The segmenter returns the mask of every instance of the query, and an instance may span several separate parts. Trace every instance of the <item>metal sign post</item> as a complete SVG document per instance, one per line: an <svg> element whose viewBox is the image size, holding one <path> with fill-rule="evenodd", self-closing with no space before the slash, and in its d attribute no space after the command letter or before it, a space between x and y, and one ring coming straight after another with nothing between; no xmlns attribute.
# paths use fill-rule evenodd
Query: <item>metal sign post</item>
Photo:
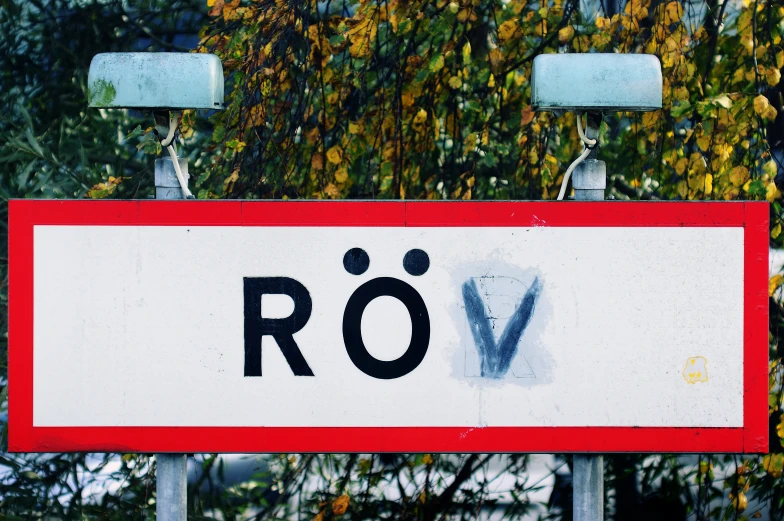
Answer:
<svg viewBox="0 0 784 521"><path fill-rule="evenodd" d="M159 453L155 455L156 461L156 515L158 521L185 521L187 517L187 459L185 454ZM155 183L156 199L163 200L170 200L183 199L183 193L177 177L172 158L160 158L155 160ZM188 178L188 163L186 158L179 158L179 166L187 184Z"/></svg>
<svg viewBox="0 0 784 521"><path fill-rule="evenodd" d="M573 460L573 515L575 521L602 521L604 517L604 463L602 455L595 455L575 454ZM596 158L598 146L595 147L585 160L576 167L572 181L576 200L589 201L603 200L606 186L606 167L604 162ZM588 113L585 135L589 139L598 140L601 114ZM582 116L576 114L577 119Z"/></svg>
<svg viewBox="0 0 784 521"><path fill-rule="evenodd" d="M186 454L168 454L160 453L155 455L157 468L156 473L156 515L158 521L185 521L187 516L187 491Z"/></svg>

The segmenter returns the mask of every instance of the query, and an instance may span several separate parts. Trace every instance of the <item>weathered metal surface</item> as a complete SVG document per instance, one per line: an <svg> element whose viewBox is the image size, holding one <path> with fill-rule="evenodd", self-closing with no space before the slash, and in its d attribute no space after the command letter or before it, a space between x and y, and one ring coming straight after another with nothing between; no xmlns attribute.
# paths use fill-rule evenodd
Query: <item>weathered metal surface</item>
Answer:
<svg viewBox="0 0 784 521"><path fill-rule="evenodd" d="M169 157L155 159L155 179L156 199L182 199L182 190L178 181L173 165L172 159ZM189 178L187 158L178 158L181 171L187 183Z"/></svg>
<svg viewBox="0 0 784 521"><path fill-rule="evenodd" d="M574 521L604 521L604 464L602 455L589 455L575 454L573 461L573 509Z"/></svg>
<svg viewBox="0 0 784 521"><path fill-rule="evenodd" d="M595 201L603 200L605 195L606 181L606 166L605 162L597 159L599 149L598 145L600 118L595 117L595 114L590 114L587 120L587 126L585 133L587 138L597 140L597 144L587 158L576 167L572 176L572 184L574 191L574 200Z"/></svg>
<svg viewBox="0 0 784 521"><path fill-rule="evenodd" d="M224 79L220 59L212 54L124 52L98 54L92 60L88 76L88 98L90 107L109 108L167 109L223 109Z"/></svg>
<svg viewBox="0 0 784 521"><path fill-rule="evenodd" d="M573 511L574 521L604 521L604 468L602 455L586 455L576 454L573 459ZM606 186L606 167L603 161L596 159L598 146L594 146L589 158L581 163L575 171L572 180L576 200L589 201L599 201L604 199L604 190ZM587 120L586 137L598 141L601 118L597 118L595 114L589 114Z"/></svg>
<svg viewBox="0 0 784 521"><path fill-rule="evenodd" d="M158 521L185 521L187 517L187 463L185 454L156 454L156 516Z"/></svg>
<svg viewBox="0 0 784 521"><path fill-rule="evenodd" d="M162 454L156 454L157 469L156 474L156 513L158 521L185 521L187 517L187 463L185 454ZM172 158L156 158L155 165L155 177L156 199L182 199L183 195L173 167ZM179 162L183 175L188 179L188 162L186 158L179 158ZM167 378L162 373L159 378Z"/></svg>
<svg viewBox="0 0 784 521"><path fill-rule="evenodd" d="M656 56L640 54L618 54L586 53L582 54L551 54L539 55L534 59L531 78L533 108L537 110L570 111L652 111L662 108L662 81L661 64Z"/></svg>
<svg viewBox="0 0 784 521"><path fill-rule="evenodd" d="M606 165L604 161L587 159L576 167L572 180L573 184L575 190L593 190L600 189L602 190L606 188Z"/></svg>

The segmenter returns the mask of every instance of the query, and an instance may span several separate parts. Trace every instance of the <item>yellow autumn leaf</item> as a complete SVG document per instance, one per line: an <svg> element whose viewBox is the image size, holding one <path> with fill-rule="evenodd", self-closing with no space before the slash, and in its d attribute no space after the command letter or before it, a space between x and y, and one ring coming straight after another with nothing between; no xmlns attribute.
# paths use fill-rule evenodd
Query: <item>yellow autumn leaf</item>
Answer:
<svg viewBox="0 0 784 521"><path fill-rule="evenodd" d="M733 152L733 146L727 143L721 143L713 147L713 151L716 157L720 161L724 162L729 160Z"/></svg>
<svg viewBox="0 0 784 521"><path fill-rule="evenodd" d="M707 151L710 145L710 141L709 137L705 136L702 136L697 139L697 144L700 149L704 152Z"/></svg>
<svg viewBox="0 0 784 521"><path fill-rule="evenodd" d="M765 117L768 110L771 106L769 101L766 96L761 94L754 98L753 104L754 110L757 115Z"/></svg>
<svg viewBox="0 0 784 521"><path fill-rule="evenodd" d="M535 24L534 29L534 35L538 36L542 36L546 35L548 31L547 21L544 17L543 19Z"/></svg>
<svg viewBox="0 0 784 521"><path fill-rule="evenodd" d="M769 296L773 296L776 290L781 286L784 281L784 276L781 274L777 274L770 278L769 283Z"/></svg>
<svg viewBox="0 0 784 521"><path fill-rule="evenodd" d="M748 169L744 166L736 166L731 169L729 174L730 182L736 187L740 187L744 185L749 179L749 173Z"/></svg>
<svg viewBox="0 0 784 521"><path fill-rule="evenodd" d="M745 510L748 504L747 498L743 492L739 491L736 496L730 492L729 496L732 504L735 509L739 512L741 512Z"/></svg>
<svg viewBox="0 0 784 521"><path fill-rule="evenodd" d="M249 114L247 121L247 125L250 127L257 127L262 125L266 116L266 108L263 104L259 104L254 106L250 109Z"/></svg>
<svg viewBox="0 0 784 521"><path fill-rule="evenodd" d="M313 521L323 521L325 516L325 512L326 511L322 510L313 518Z"/></svg>
<svg viewBox="0 0 784 521"><path fill-rule="evenodd" d="M459 89L462 85L462 80L457 76L451 76L448 81L448 85L453 89Z"/></svg>
<svg viewBox="0 0 784 521"><path fill-rule="evenodd" d="M327 158L329 162L337 165L341 163L343 152L339 145L332 146L327 152Z"/></svg>
<svg viewBox="0 0 784 521"><path fill-rule="evenodd" d="M766 200L769 202L773 202L781 197L781 193L776 186L774 181L770 181L766 188Z"/></svg>
<svg viewBox="0 0 784 521"><path fill-rule="evenodd" d="M462 54L463 64L466 65L470 63L471 59L471 46L470 42L466 41L465 42L462 49Z"/></svg>
<svg viewBox="0 0 784 521"><path fill-rule="evenodd" d="M653 126L657 122L659 118L659 111L654 111L650 112L643 113L642 118L642 123L644 128L649 128Z"/></svg>
<svg viewBox="0 0 784 521"><path fill-rule="evenodd" d="M104 198L113 193L116 188L122 181L124 177L119 177L109 176L107 182L94 185L87 193L87 197L94 199Z"/></svg>
<svg viewBox="0 0 784 521"><path fill-rule="evenodd" d="M499 48L494 48L489 52L489 56L492 69L497 71L500 68L504 61L503 51Z"/></svg>
<svg viewBox="0 0 784 521"><path fill-rule="evenodd" d="M775 478L777 478L781 476L784 469L784 454L780 453L774 454L769 454L763 457L762 463L764 468L769 474Z"/></svg>
<svg viewBox="0 0 784 521"><path fill-rule="evenodd" d="M574 35L574 28L571 26L566 26L558 31L558 39L560 43L564 44L570 41Z"/></svg>
<svg viewBox="0 0 784 521"><path fill-rule="evenodd" d="M667 4L665 8L665 24L670 25L668 24L676 23L680 20L683 14L683 7L680 2L676 1L672 1Z"/></svg>
<svg viewBox="0 0 784 521"><path fill-rule="evenodd" d="M771 231L771 238L776 239L780 234L782 230L782 226L779 222Z"/></svg>
<svg viewBox="0 0 784 521"><path fill-rule="evenodd" d="M218 16L222 13L224 5L224 0L212 0L211 6L208 4L211 8L208 13L209 16Z"/></svg>
<svg viewBox="0 0 784 521"><path fill-rule="evenodd" d="M431 465L433 462L434 461L431 455L432 454L425 454L422 460L425 465Z"/></svg>
<svg viewBox="0 0 784 521"><path fill-rule="evenodd" d="M324 165L323 161L323 157L322 154L318 153L313 155L311 159L311 166L313 170L317 171L322 170Z"/></svg>
<svg viewBox="0 0 784 521"><path fill-rule="evenodd" d="M511 39L517 29L517 24L516 20L511 19L504 22L498 27L498 36L501 41L505 41Z"/></svg>
<svg viewBox="0 0 784 521"><path fill-rule="evenodd" d="M224 20L225 21L236 18L233 16L239 5L241 0L230 0L229 2L224 4L222 12Z"/></svg>
<svg viewBox="0 0 784 521"><path fill-rule="evenodd" d="M344 183L348 178L348 173L346 168L345 167L341 167L336 171L334 175L335 179L336 182L340 183Z"/></svg>
<svg viewBox="0 0 784 521"><path fill-rule="evenodd" d="M362 57L369 54L372 47L372 42L376 39L377 27L375 22L372 18L368 18L361 21L348 32L348 38L351 45L349 50L352 57Z"/></svg>
<svg viewBox="0 0 784 521"><path fill-rule="evenodd" d="M783 413L780 417L780 421L777 425L776 430L776 432L779 437L780 438L784 439L784 415Z"/></svg>
<svg viewBox="0 0 784 521"><path fill-rule="evenodd" d="M770 68L766 70L765 78L768 85L773 86L777 85L781 79L781 73L779 69L775 68Z"/></svg>
<svg viewBox="0 0 784 521"><path fill-rule="evenodd" d="M234 170L231 175L227 177L224 181L223 188L224 193L230 193L232 190L235 183L239 178L239 170Z"/></svg>
<svg viewBox="0 0 784 521"><path fill-rule="evenodd" d="M706 195L711 194L713 185L712 183L713 181L713 176L709 173L705 175L704 186L704 190Z"/></svg>
<svg viewBox="0 0 784 521"><path fill-rule="evenodd" d="M349 496L344 494L336 498L332 503L332 510L334 515L343 515L347 511L350 501Z"/></svg>
<svg viewBox="0 0 784 521"><path fill-rule="evenodd" d="M340 195L340 191L333 183L329 183L324 189L323 191L326 196L332 199L337 199Z"/></svg>
<svg viewBox="0 0 784 521"><path fill-rule="evenodd" d="M466 155L473 151L475 149L477 141L477 134L472 132L468 134L464 140L464 147L463 154Z"/></svg>
<svg viewBox="0 0 784 521"><path fill-rule="evenodd" d="M630 0L626 5L624 11L626 14L631 16L639 20L644 18L647 16L648 12L647 6L650 4L650 0Z"/></svg>
<svg viewBox="0 0 784 521"><path fill-rule="evenodd" d="M413 121L414 124L421 124L425 122L427 118L427 112L423 109L419 109Z"/></svg>
<svg viewBox="0 0 784 521"><path fill-rule="evenodd" d="M776 175L778 170L777 165L775 160L771 159L764 164L762 168L763 172L772 178Z"/></svg>
<svg viewBox="0 0 784 521"><path fill-rule="evenodd" d="M695 152L690 155L689 160L689 176L699 176L705 173L706 169L706 162L704 157L698 152ZM701 181L699 184L702 185Z"/></svg>
<svg viewBox="0 0 784 521"><path fill-rule="evenodd" d="M675 165L675 169L676 171L679 175L683 174L688 166L689 162L688 158L683 157L683 158L678 159L678 160Z"/></svg>

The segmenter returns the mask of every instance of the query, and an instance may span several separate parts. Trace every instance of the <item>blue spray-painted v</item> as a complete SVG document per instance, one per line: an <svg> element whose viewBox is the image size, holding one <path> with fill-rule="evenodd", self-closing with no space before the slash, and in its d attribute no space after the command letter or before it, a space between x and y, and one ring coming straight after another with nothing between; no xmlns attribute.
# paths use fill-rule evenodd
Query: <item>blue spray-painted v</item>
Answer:
<svg viewBox="0 0 784 521"><path fill-rule="evenodd" d="M473 338L481 359L481 376L500 379L506 375L517 352L519 342L532 317L538 298L541 292L541 285L537 276L510 318L498 342L495 341L489 318L485 315L485 307L474 279L470 279L462 285L462 292L466 310Z"/></svg>

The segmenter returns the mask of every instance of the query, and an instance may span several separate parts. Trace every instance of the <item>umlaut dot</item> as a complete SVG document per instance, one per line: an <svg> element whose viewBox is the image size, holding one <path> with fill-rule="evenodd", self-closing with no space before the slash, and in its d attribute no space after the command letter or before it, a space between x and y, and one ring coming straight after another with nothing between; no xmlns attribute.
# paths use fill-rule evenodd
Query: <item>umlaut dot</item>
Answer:
<svg viewBox="0 0 784 521"><path fill-rule="evenodd" d="M343 265L347 272L354 275L360 275L367 271L370 262L368 254L362 248L352 248L346 252L343 258Z"/></svg>
<svg viewBox="0 0 784 521"><path fill-rule="evenodd" d="M405 254L403 261L403 266L406 272L414 276L422 276L429 268L430 263L429 258L426 252L420 249L412 249Z"/></svg>

